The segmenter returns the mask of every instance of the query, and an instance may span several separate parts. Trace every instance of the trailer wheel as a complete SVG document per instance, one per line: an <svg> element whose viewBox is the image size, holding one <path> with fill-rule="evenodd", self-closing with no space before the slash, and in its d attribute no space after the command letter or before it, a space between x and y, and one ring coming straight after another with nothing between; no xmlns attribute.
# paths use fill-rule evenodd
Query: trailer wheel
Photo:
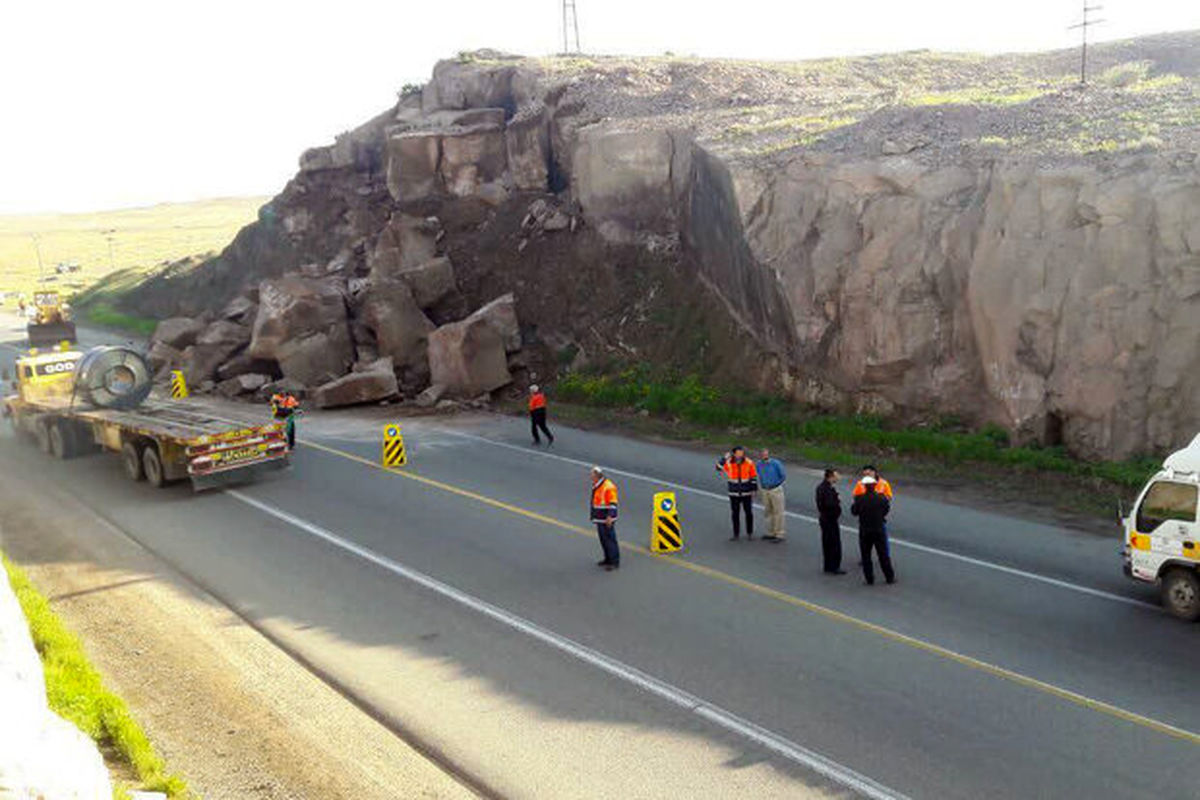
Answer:
<svg viewBox="0 0 1200 800"><path fill-rule="evenodd" d="M143 471L148 482L156 488L161 488L167 484L164 467L157 446L151 443L146 445L142 452Z"/></svg>
<svg viewBox="0 0 1200 800"><path fill-rule="evenodd" d="M34 429L34 434L38 446L43 452L48 454L52 453L52 448L50 436L49 424L44 422L36 422Z"/></svg>
<svg viewBox="0 0 1200 800"><path fill-rule="evenodd" d="M61 421L47 424L50 450L51 454L56 458L63 460L71 458L75 455L74 438L70 429Z"/></svg>
<svg viewBox="0 0 1200 800"><path fill-rule="evenodd" d="M143 469L143 464L141 451L138 445L132 441L127 441L123 443L121 450L121 458L124 469L128 477L135 481L141 481L145 476Z"/></svg>
<svg viewBox="0 0 1200 800"><path fill-rule="evenodd" d="M1200 576L1195 570L1178 567L1168 571L1162 578L1161 594L1163 606L1173 615L1185 621L1200 621Z"/></svg>

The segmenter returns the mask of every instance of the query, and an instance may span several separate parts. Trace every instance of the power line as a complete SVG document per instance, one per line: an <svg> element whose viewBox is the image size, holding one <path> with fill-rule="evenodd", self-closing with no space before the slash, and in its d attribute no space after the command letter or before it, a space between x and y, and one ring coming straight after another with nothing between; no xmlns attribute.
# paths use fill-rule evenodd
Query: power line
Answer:
<svg viewBox="0 0 1200 800"><path fill-rule="evenodd" d="M580 44L578 19L576 5L576 0L562 0L562 26L563 54L582 52ZM573 31L574 48L571 47L571 35Z"/></svg>
<svg viewBox="0 0 1200 800"><path fill-rule="evenodd" d="M1082 13L1082 21L1067 28L1070 30L1079 29L1081 33L1081 54L1080 83L1085 86L1087 82L1087 36L1089 28L1106 21L1102 19L1092 19L1089 14L1102 10L1103 6L1098 5L1088 6L1087 0L1083 0Z"/></svg>

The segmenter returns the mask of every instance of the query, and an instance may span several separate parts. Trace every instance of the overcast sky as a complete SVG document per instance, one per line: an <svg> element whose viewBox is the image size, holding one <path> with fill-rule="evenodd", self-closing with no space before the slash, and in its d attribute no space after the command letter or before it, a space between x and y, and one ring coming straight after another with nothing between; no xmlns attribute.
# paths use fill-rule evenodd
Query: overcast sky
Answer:
<svg viewBox="0 0 1200 800"><path fill-rule="evenodd" d="M560 0L344 0L317 2L302 0L71 0L1 0L0 21L0 213L110 208L225 195L276 193L295 170L298 155L387 107L405 82L423 82L436 59L484 46L527 54L554 53L560 46ZM992 52L1062 48L1078 41L1065 27L1078 19L1082 0L837 0L825 3L812 0L577 0L583 48L589 52L796 59L924 48ZM1098 38L1113 39L1170 30L1200 28L1200 0L1090 0L1105 7Z"/></svg>

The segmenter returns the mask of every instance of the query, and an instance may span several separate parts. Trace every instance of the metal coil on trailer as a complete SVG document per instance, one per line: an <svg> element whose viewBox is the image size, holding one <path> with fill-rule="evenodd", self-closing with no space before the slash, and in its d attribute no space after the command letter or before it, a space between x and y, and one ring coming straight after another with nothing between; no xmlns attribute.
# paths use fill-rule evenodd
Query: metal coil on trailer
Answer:
<svg viewBox="0 0 1200 800"><path fill-rule="evenodd" d="M80 361L76 369L75 393L77 398L101 408L128 409L140 405L150 394L152 387L152 374L146 359L135 350L118 346L103 346L90 349Z"/></svg>

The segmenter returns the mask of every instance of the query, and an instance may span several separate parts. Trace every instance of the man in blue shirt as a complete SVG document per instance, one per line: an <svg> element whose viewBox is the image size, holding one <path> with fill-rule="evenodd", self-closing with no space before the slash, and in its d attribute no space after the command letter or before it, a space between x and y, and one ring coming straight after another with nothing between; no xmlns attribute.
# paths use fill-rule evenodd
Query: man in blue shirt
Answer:
<svg viewBox="0 0 1200 800"><path fill-rule="evenodd" d="M781 461L770 457L769 449L763 448L757 466L759 481L764 507L768 530L764 540L774 543L782 543L785 539L785 496L783 486L786 480L786 471Z"/></svg>

